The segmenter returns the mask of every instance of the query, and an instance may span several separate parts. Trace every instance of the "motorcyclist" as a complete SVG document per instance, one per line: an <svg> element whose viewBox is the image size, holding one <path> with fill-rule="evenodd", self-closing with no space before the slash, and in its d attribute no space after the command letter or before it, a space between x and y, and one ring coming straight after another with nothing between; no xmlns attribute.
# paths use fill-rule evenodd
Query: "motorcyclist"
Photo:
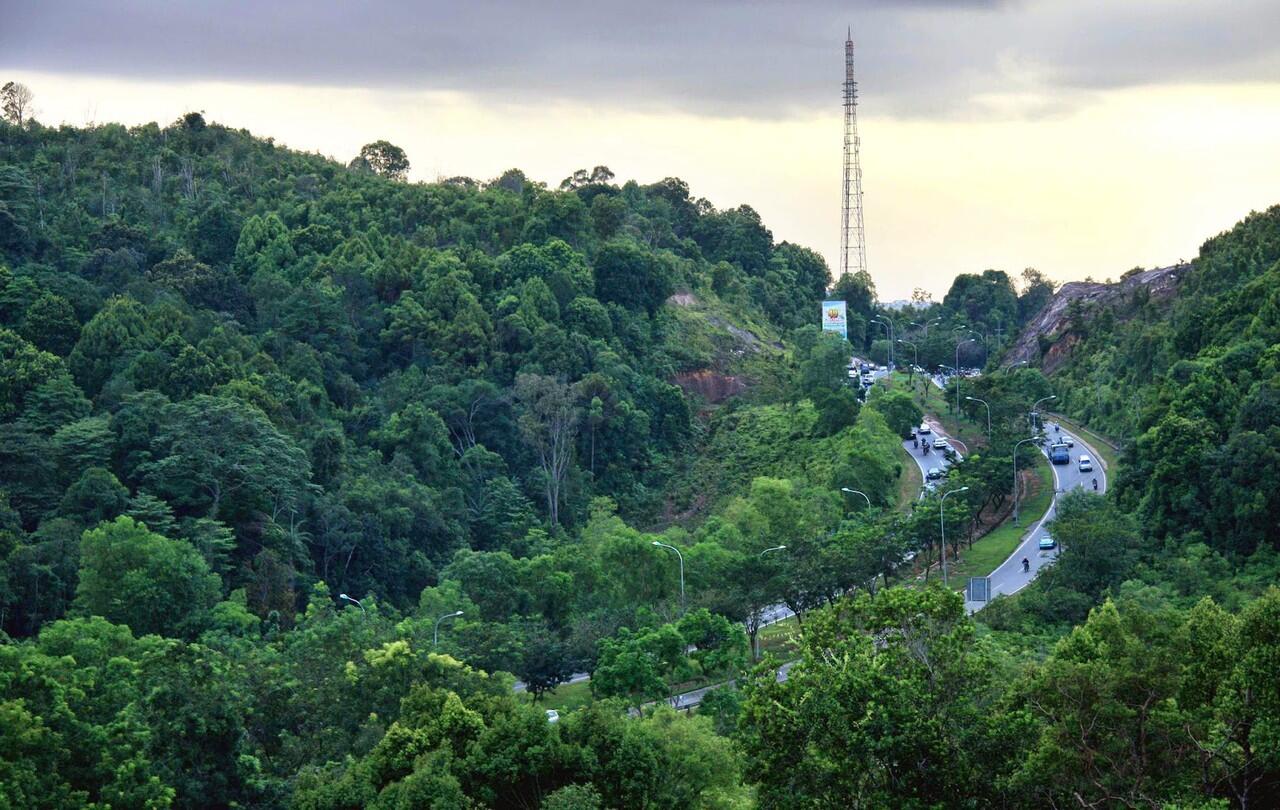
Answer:
<svg viewBox="0 0 1280 810"><path fill-rule="evenodd" d="M1030 572L1030 566L1029 559L1025 558L1022 560L1023 572Z"/></svg>
<svg viewBox="0 0 1280 810"><path fill-rule="evenodd" d="M1098 491L1098 481L1096 477L1095 476L1092 480L1092 486L1094 491Z"/></svg>

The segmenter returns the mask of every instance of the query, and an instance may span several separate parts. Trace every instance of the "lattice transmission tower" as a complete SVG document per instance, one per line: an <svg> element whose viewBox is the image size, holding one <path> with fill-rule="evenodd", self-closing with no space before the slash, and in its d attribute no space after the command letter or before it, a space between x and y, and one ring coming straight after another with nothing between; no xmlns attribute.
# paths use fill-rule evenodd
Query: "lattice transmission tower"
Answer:
<svg viewBox="0 0 1280 810"><path fill-rule="evenodd" d="M857 86L854 69L854 48L850 28L845 46L846 75L844 85L844 130L842 223L841 240L840 275L865 272L867 268L864 231L862 178L860 164L860 141L857 130L856 110L857 102Z"/></svg>

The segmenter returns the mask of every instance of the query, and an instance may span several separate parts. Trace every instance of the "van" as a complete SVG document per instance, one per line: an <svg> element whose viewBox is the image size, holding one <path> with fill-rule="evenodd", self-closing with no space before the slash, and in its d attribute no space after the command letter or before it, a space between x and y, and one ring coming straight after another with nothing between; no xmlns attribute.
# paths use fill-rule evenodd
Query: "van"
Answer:
<svg viewBox="0 0 1280 810"><path fill-rule="evenodd" d="M1087 455L1079 455L1079 472L1089 472L1093 470L1091 458Z"/></svg>

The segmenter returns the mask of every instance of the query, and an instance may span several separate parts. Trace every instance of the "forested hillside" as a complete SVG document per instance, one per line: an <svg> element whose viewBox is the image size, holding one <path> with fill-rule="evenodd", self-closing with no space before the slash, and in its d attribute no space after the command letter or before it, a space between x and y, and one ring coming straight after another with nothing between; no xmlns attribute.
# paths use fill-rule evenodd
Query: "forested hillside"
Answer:
<svg viewBox="0 0 1280 810"><path fill-rule="evenodd" d="M1170 303L1153 303L1138 289L1132 299L1099 311L1080 311L1060 338L1081 341L1072 351L1073 362L1053 379L1069 411L1123 440L1129 448L1118 492L1120 503L1137 514L1152 536L1178 543L1203 543L1229 558L1244 558L1260 549L1271 552L1280 534L1280 206L1249 216L1231 230L1207 241L1179 284L1176 298Z"/></svg>
<svg viewBox="0 0 1280 810"><path fill-rule="evenodd" d="M372 143L349 165L291 151L190 115L168 127L0 125L0 705L0 806L446 806L740 806L748 795L737 756L707 721L664 715L629 721L625 706L666 695L674 683L732 678L746 664L747 636L740 621L772 595L758 551L789 535L817 561L843 516L835 484L855 481L882 505L894 502L900 467L887 421L844 386L848 345L809 326L830 276L814 252L774 240L750 207L718 212L678 180L616 186L605 167L576 173L553 191L513 170L490 182L405 183L406 156L387 142ZM601 702L554 727L511 686L515 671L535 697L584 667ZM735 418L706 420L703 401L672 384L681 371L732 373L749 391ZM737 418L759 423L781 406L795 445L769 448L792 482L724 450L739 438L771 443L771 433L737 430ZM820 568L790 595L798 606L827 601L865 573ZM811 469L799 459L868 443L860 457ZM650 535L632 526L664 524L693 501L697 536L678 525ZM680 545L691 558L687 611L683 577L656 541ZM704 499L689 496L699 474L720 481ZM868 320L873 294L855 284L863 315Z"/></svg>
<svg viewBox="0 0 1280 810"><path fill-rule="evenodd" d="M1207 242L1170 312L1142 299L1072 320L1073 361L1047 378L1036 368L997 369L1000 353L1054 294L1038 271L960 273L941 304L922 294L905 310L880 309L867 277L832 279L815 252L774 240L750 207L718 211L679 181L616 185L606 167L576 172L553 190L513 170L492 181L407 182L408 156L386 141L370 144L348 164L292 151L190 115L168 127L0 125L0 808L611 808L1260 807L1280 802L1280 605L1277 506L1280 477L1280 207ZM1057 495L1052 565L973 616L937 567L1008 515L1015 469L1034 480L1027 413L1057 395L1057 406L1128 442L1105 496L1080 490ZM964 430L971 444L937 487L918 492L901 444L921 421L921 402ZM929 367L987 367L981 376L951 375L944 391L912 371L861 391L845 371L851 352ZM810 325L824 294L850 303L850 341ZM764 616L789 611L789 629L765 639ZM666 700L698 692L697 713L675 711ZM718 388L734 395L713 403L692 392Z"/></svg>
<svg viewBox="0 0 1280 810"><path fill-rule="evenodd" d="M78 535L101 520L127 515L197 548L228 587L245 586L252 608L293 613L295 577L410 605L459 549L526 551L544 525L578 527L593 495L610 495L623 515L643 522L658 515L671 465L692 446L691 403L670 381L676 372L734 363L734 353L706 337L718 329L663 305L672 291L691 291L724 322L775 334L809 321L829 279L823 260L804 248L776 244L751 208L715 211L678 180L616 187L603 167L551 191L514 170L487 184L460 177L434 186L400 182L396 162L345 166L205 122L195 113L170 127L4 128L0 159L0 363L1 475L6 493L8 582L4 629L26 635L64 612L74 592Z"/></svg>

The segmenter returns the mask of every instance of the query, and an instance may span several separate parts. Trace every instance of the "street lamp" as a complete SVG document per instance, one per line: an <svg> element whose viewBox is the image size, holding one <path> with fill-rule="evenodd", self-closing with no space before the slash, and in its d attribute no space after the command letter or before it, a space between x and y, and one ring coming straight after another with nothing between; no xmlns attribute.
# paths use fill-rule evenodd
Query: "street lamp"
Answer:
<svg viewBox="0 0 1280 810"><path fill-rule="evenodd" d="M957 489L951 490L943 494L940 500L941 553L941 559L943 582L944 588L947 584L946 554L945 549L945 514L943 509L946 497L952 494L968 491L969 487L965 486Z"/></svg>
<svg viewBox="0 0 1280 810"><path fill-rule="evenodd" d="M892 321L878 318L872 320L886 326L888 334L889 345L888 356L888 364L891 371L893 367L893 355L894 333Z"/></svg>
<svg viewBox="0 0 1280 810"><path fill-rule="evenodd" d="M911 322L913 326L923 327L926 340L927 338L929 325L944 320L940 317L929 320L923 323Z"/></svg>
<svg viewBox="0 0 1280 810"><path fill-rule="evenodd" d="M360 601L353 598L345 593L341 593L338 598L352 603L359 607L362 611L362 615L367 615L367 613Z"/></svg>
<svg viewBox="0 0 1280 810"><path fill-rule="evenodd" d="M454 612L443 615L436 619L434 626L433 639L433 648L438 646L438 636L440 624L445 620L463 615L463 611L459 610Z"/></svg>
<svg viewBox="0 0 1280 810"><path fill-rule="evenodd" d="M847 493L860 495L865 499L869 510L872 504L868 496L864 492L846 487L841 487L841 491Z"/></svg>
<svg viewBox="0 0 1280 810"><path fill-rule="evenodd" d="M685 610L685 595L684 572L683 556L677 547L657 541L652 541L653 546L665 548L675 552L679 560L680 580L681 615L683 615Z"/></svg>
<svg viewBox="0 0 1280 810"><path fill-rule="evenodd" d="M1038 420L1039 415L1038 410L1039 405L1043 402L1057 399L1057 395L1049 395L1038 400L1034 403L1030 414L1032 418ZM1039 427L1039 423L1033 422L1033 427Z"/></svg>
<svg viewBox="0 0 1280 810"><path fill-rule="evenodd" d="M958 415L960 411L960 387L963 374L960 373L959 360L958 361L960 346L967 342L975 342L971 337L962 341L957 342L956 349L956 360L954 369L956 376L956 410Z"/></svg>
<svg viewBox="0 0 1280 810"><path fill-rule="evenodd" d="M1034 436L1016 442L1013 448L1013 516L1014 526L1018 525L1019 517L1019 494L1017 470L1017 451L1019 446L1024 443L1037 441L1038 436Z"/></svg>
<svg viewBox="0 0 1280 810"><path fill-rule="evenodd" d="M987 419L987 428L988 440L990 443L992 430L991 425L991 413L989 404L984 399L967 396L964 398L969 401L977 401L981 403L986 407Z"/></svg>
<svg viewBox="0 0 1280 810"><path fill-rule="evenodd" d="M760 625L758 623L754 639L754 646L753 650L755 659L759 659L760 655L760 645L759 635ZM758 557L763 558L766 554L776 551L784 550L788 547L785 545L780 545L767 548L758 553ZM763 615L760 610L755 611L758 618L758 622L763 622Z"/></svg>

